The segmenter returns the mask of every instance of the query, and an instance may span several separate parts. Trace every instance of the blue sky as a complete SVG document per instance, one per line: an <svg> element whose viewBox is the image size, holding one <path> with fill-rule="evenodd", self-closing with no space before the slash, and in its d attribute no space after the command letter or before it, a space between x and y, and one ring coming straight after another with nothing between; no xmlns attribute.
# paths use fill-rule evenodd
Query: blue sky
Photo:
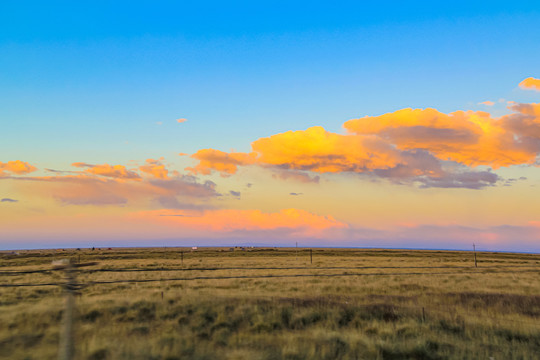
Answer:
<svg viewBox="0 0 540 360"><path fill-rule="evenodd" d="M37 175L52 175L44 169L79 171L71 163L141 166L146 159L160 159L172 173L173 169L182 175L199 160L177 155L207 149L247 153L257 139L320 125L330 133L345 134L344 121L389 113L406 108L434 108L443 113L464 110L487 110L494 118L512 112L507 107L509 100L527 104L538 102L538 92L523 90L517 86L526 77L539 77L540 39L540 6L534 1L374 2L275 2L76 1L3 1L0 5L0 122L3 135L0 141L0 178L2 162L21 160L35 166ZM280 172L293 164L266 164L258 170L245 166L234 177L211 169L210 174L195 173L198 182L213 181L221 195L259 180L261 194L246 188L240 200L222 196L213 208L278 210L277 198L284 208L297 207L319 214L333 198L347 199L347 195L332 188L333 181L348 183L342 189L358 189L356 204L377 186L369 176L344 173L328 177L317 171L284 175ZM0 212L28 206L25 211L44 209L58 216L70 211L93 214L102 210L123 212L131 203L99 208L54 203L59 197L45 201L40 191L21 187L17 181L3 180L0 184L0 197L22 198L26 201L0 203ZM525 201L540 178L537 169L528 163L503 167L480 161L481 166L471 170L494 171L505 179L527 177L529 182L506 190L498 187L496 197ZM313 184L276 183L276 179L321 175L321 186L329 194L319 201ZM406 209L410 196L419 189L385 184L384 191L404 197L398 208ZM502 226L503 209L490 221L488 216L474 218L486 226ZM435 190L448 203L456 191L462 201L470 190ZM340 221L347 209L358 211L356 205L345 204L333 214ZM540 215L523 213L523 226L540 219ZM156 210L155 199L144 205L137 203L136 210ZM421 212L430 207L428 198L424 198ZM276 194L303 193L283 199ZM445 222L429 218L423 225ZM494 106L478 104L490 100ZM368 226L360 221L355 226Z"/></svg>
<svg viewBox="0 0 540 360"><path fill-rule="evenodd" d="M3 102L0 113L9 133L25 132L32 140L46 144L41 154L63 159L55 144L77 145L82 154L92 148L96 140L106 149L115 149L123 160L131 154L178 143L180 151L189 152L207 146L229 149L246 150L250 140L271 133L323 124L328 130L337 131L345 120L366 115L377 115L406 107L436 107L444 112L477 107L476 103L485 99L507 97L518 81L529 75L538 58L540 34L537 30L538 9L530 9L531 4L517 2L455 3L439 6L425 2L388 2L382 5L350 3L226 3L129 2L112 5L107 2L4 2L0 9L0 65L2 69L0 92ZM167 130L154 126L157 121L174 127L174 120L180 117L190 118L186 126ZM19 141L6 139L11 146ZM132 146L120 147L127 140Z"/></svg>

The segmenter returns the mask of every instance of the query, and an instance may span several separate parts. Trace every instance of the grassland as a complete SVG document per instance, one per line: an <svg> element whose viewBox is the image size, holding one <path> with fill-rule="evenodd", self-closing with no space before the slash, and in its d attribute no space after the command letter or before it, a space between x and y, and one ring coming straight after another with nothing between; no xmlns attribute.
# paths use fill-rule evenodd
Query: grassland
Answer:
<svg viewBox="0 0 540 360"><path fill-rule="evenodd" d="M472 253L443 251L358 250L313 249L313 264L308 249L251 249L247 251L212 248L196 250L155 248L69 251L24 251L16 255L0 254L0 314L0 358L17 359L57 359L64 291L58 286L4 287L12 284L62 283L63 273L49 270L53 259L70 258L80 262L97 261L97 265L81 269L77 280L87 285L77 297L76 330L76 359L408 359L540 359L540 255L481 252L478 256L479 264L475 268ZM36 270L48 271L24 273Z"/></svg>

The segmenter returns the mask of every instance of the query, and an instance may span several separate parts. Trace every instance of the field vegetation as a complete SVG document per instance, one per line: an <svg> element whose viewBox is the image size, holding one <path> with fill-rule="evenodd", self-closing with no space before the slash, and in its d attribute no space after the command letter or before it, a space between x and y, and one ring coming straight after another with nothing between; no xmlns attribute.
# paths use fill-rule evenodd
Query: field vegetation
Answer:
<svg viewBox="0 0 540 360"><path fill-rule="evenodd" d="M64 281L63 271L52 271L52 260L69 258L76 262L98 262L95 266L81 267L76 279L85 286L76 298L75 339L77 359L355 359L540 359L540 255L484 252L478 253L478 268L471 252L338 249L312 249L312 263L309 249L253 249L205 248L192 251L186 248L104 249L22 251L17 254L0 253L0 359L57 359L65 291L58 284ZM12 286L46 284L40 286Z"/></svg>

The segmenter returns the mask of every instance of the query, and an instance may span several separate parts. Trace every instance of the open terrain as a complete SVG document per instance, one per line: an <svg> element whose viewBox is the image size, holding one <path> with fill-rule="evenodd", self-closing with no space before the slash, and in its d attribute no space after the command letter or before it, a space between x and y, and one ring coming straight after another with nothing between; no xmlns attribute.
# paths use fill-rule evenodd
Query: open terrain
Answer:
<svg viewBox="0 0 540 360"><path fill-rule="evenodd" d="M83 263L98 262L78 270L77 279L84 286L76 297L75 338L76 359L414 359L538 359L540 352L540 255L530 254L479 252L477 268L472 252L341 249L255 249L203 248L193 251L187 248L154 248L150 249L102 249L22 251L16 254L0 253L0 359L57 359L64 304L63 271L52 270L52 261L67 258Z"/></svg>

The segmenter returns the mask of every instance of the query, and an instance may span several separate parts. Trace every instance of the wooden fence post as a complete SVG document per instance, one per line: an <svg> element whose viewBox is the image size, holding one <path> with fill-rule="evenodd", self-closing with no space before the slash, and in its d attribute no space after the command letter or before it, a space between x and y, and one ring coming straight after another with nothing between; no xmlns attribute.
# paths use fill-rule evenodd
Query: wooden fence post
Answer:
<svg viewBox="0 0 540 360"><path fill-rule="evenodd" d="M60 339L59 358L61 360L71 360L74 356L74 343L73 320L73 314L75 302L74 293L76 285L76 280L75 273L72 262L68 261L64 269L66 283L65 286L65 306L63 316L63 326Z"/></svg>
<svg viewBox="0 0 540 360"><path fill-rule="evenodd" d="M75 352L74 337L74 321L75 299L75 294L81 287L76 280L76 268L86 266L94 265L97 263L94 262L82 264L80 263L76 264L70 259L64 259L63 261L53 262L53 269L58 270L64 270L65 278L64 290L65 296L65 305L62 318L62 329L60 334L59 351L59 360L73 360Z"/></svg>

